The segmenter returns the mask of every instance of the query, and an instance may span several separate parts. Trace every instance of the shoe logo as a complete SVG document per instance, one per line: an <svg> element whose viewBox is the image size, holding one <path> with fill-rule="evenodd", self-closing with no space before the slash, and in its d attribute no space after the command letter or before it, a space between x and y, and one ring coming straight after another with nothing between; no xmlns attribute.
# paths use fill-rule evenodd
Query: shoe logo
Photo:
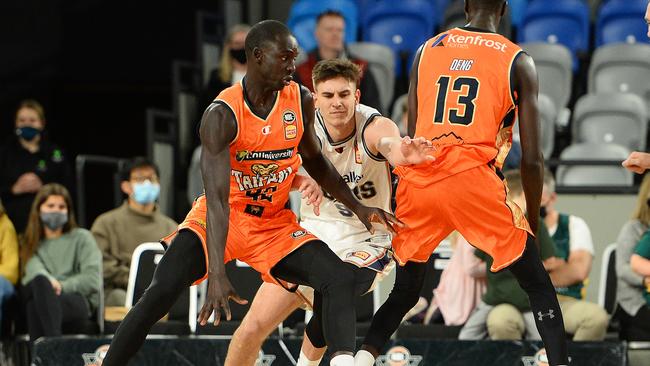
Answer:
<svg viewBox="0 0 650 366"><path fill-rule="evenodd" d="M418 366L422 361L424 357L417 355L411 355L410 351L406 347L400 346L395 346L388 350L386 354L378 357L376 361L376 366Z"/></svg>

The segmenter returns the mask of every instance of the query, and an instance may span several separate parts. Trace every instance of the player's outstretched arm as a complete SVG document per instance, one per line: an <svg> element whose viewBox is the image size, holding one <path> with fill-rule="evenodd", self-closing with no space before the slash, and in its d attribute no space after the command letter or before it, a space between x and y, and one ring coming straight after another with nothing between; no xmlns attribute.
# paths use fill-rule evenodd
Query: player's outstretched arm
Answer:
<svg viewBox="0 0 650 366"><path fill-rule="evenodd" d="M312 178L321 185L322 188L354 212L370 232L375 233L371 223L376 222L385 226L389 231L394 232L392 225L395 224L400 226L404 225L392 215L377 208L370 208L363 205L355 198L352 192L330 161L322 155L320 144L316 135L314 128L314 122L315 116L313 99L311 93L305 87L301 87L304 130L302 138L299 145L299 150L302 158L303 166Z"/></svg>
<svg viewBox="0 0 650 366"><path fill-rule="evenodd" d="M213 311L215 312L215 325L219 324L222 308L228 320L232 319L229 304L229 298L241 304L246 304L235 292L225 272L224 255L229 222L230 157L229 152L229 143L235 139L237 132L237 127L234 116L228 107L219 103L213 103L205 111L201 122L200 133L202 146L201 159L201 172L205 188L207 209L207 243L209 268L208 269L208 290L205 303L200 312L198 320L201 325L205 325Z"/></svg>
<svg viewBox="0 0 650 366"><path fill-rule="evenodd" d="M522 151L521 168L521 175L526 201L529 223L533 234L537 231L543 181L544 162L539 143L539 120L538 97L538 81L536 69L533 60L529 55L522 53L517 58L515 65L515 90L518 96L518 107L519 127Z"/></svg>
<svg viewBox="0 0 650 366"><path fill-rule="evenodd" d="M434 157L430 155L434 151L431 142L421 137L413 139L407 136L403 138L400 136L398 127L393 121L385 117L375 117L364 130L364 140L371 153L376 154L381 154L392 166L411 165L434 161Z"/></svg>
<svg viewBox="0 0 650 366"><path fill-rule="evenodd" d="M646 170L650 168L650 154L647 153L634 151L630 155L622 164L625 168L635 173L639 174L643 174Z"/></svg>

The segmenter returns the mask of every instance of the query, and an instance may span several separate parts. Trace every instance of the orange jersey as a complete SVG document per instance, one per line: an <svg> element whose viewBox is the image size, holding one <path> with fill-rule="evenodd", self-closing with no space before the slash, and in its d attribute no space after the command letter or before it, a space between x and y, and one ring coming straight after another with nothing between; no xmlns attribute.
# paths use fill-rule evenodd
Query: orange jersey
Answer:
<svg viewBox="0 0 650 366"><path fill-rule="evenodd" d="M421 136L431 140L437 149L435 163L426 166L400 167L395 170L401 177L415 184L423 186L474 167L492 162L494 166L500 168L511 146L513 125L516 114L516 100L511 81L511 74L514 62L522 50L517 46L499 34L455 28L431 38L423 46L419 61L417 87L418 113L415 136Z"/></svg>
<svg viewBox="0 0 650 366"><path fill-rule="evenodd" d="M303 118L302 114L300 86L293 82L278 92L275 103L267 118L263 119L252 112L247 103L242 82L223 90L215 100L225 103L232 111L237 123L237 135L230 147L230 155L231 173L229 202L232 208L241 210L258 217L272 215L285 207L294 177L301 163L297 148L303 133Z"/></svg>

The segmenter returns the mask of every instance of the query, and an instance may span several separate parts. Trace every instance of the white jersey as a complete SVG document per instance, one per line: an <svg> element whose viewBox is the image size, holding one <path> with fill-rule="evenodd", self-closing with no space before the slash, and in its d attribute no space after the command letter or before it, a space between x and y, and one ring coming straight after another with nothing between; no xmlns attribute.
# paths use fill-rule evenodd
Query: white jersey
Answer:
<svg viewBox="0 0 650 366"><path fill-rule="evenodd" d="M383 157L374 155L366 147L363 134L365 128L375 117L382 116L376 109L363 105L357 105L355 113L356 127L354 134L344 141L333 143L328 133L323 119L319 111L316 112L315 131L321 143L323 155L330 160L358 199L366 206L377 207L390 213L391 185L390 166ZM390 235L384 230L378 229L372 236L353 212L325 191L323 201L320 207L320 217L313 214L313 208L302 201L300 212L302 226L322 240L343 260L361 267L367 267L379 272L384 272L391 259L387 249L390 248Z"/></svg>

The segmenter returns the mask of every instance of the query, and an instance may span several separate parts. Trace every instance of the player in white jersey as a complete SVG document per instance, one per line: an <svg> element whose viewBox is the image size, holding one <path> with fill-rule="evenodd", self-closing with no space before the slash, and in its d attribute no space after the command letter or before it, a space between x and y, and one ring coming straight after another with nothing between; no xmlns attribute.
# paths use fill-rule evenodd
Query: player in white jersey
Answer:
<svg viewBox="0 0 650 366"><path fill-rule="evenodd" d="M423 164L434 159L427 154L432 150L430 142L423 139L401 138L394 122L382 116L373 108L359 104L360 93L357 87L361 69L350 61L334 59L320 62L314 67L313 74L315 90L314 99L317 110L315 126L317 136L321 143L323 155L329 159L362 203L390 211L391 188L390 165ZM390 235L378 228L371 234L352 212L324 191L324 198L318 207L309 207L313 197L303 199L301 206L301 225L322 240L344 261L357 267L356 292L359 296L371 290L379 277L393 266L389 253ZM298 365L318 365L325 351L325 343L319 317L321 304L319 293L311 294L302 287L294 294L288 292L278 285L264 283L258 291L249 311L230 342L226 366L253 365L264 340L288 315L305 303L314 308L314 315L307 326Z"/></svg>

